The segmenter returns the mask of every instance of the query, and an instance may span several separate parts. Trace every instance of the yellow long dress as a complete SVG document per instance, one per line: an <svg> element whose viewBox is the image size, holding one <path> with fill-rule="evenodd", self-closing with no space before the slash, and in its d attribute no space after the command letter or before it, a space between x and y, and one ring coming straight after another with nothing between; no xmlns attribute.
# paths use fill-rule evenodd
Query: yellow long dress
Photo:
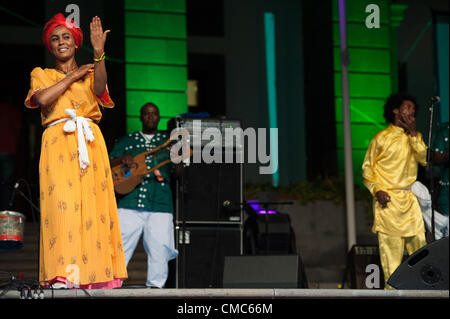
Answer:
<svg viewBox="0 0 450 319"><path fill-rule="evenodd" d="M43 133L39 167L41 222L39 280L52 282L57 280L85 288L115 288L121 285L121 279L127 278L126 267L108 154L102 134L97 124L100 120L102 115L98 105L110 108L114 106L107 89L100 99L93 92L94 72L89 72L85 79L73 83L46 112L41 112L42 125L47 128ZM81 170L78 158L78 147L77 132L67 133L63 130L64 122L47 127L50 123L60 119L67 118L66 109L76 110L76 115L91 119L90 125L95 139L91 142L86 142L90 165ZM31 85L24 105L30 108L37 108L32 97L36 91L49 87L64 79L65 75L53 69L35 68L31 73Z"/></svg>

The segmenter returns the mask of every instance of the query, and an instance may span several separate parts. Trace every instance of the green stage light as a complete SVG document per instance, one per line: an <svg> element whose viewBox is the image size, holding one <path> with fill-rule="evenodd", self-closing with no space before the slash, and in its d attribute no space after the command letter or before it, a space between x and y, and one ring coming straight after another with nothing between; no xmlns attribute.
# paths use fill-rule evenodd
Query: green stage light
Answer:
<svg viewBox="0 0 450 319"><path fill-rule="evenodd" d="M375 134L387 126L383 117L383 106L386 98L398 87L397 80L397 60L393 61L396 57L397 43L395 29L401 21L405 6L393 4L391 0L347 0L346 5L348 50L350 62L348 66L351 129L352 137L352 151L354 178L356 183L362 183L361 169L365 153L370 141ZM339 46L339 24L338 1L333 1L333 34L335 99L338 165L339 172L344 172L344 148L342 119L341 60ZM365 21L369 14L365 10L370 3L379 6L380 18L380 28L367 28Z"/></svg>
<svg viewBox="0 0 450 319"><path fill-rule="evenodd" d="M268 103L269 125L270 128L277 128L277 103L276 80L275 33L275 17L273 13L267 12L264 15L265 41L266 65L267 89ZM278 136L274 136L270 131L270 146L271 162L277 169L272 175L272 183L274 187L278 187L279 183L278 158Z"/></svg>
<svg viewBox="0 0 450 319"><path fill-rule="evenodd" d="M124 4L125 12L125 76L126 98L126 121L127 133L141 129L139 118L140 107L147 102L154 102L160 109L161 119L158 129L165 130L169 119L187 111L187 81L186 6L185 0L157 1L139 0L125 0Z"/></svg>

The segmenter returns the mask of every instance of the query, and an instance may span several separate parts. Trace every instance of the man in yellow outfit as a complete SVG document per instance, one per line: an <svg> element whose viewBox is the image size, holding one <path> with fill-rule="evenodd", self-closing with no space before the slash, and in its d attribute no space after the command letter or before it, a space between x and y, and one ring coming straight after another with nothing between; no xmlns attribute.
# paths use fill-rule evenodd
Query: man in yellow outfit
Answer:
<svg viewBox="0 0 450 319"><path fill-rule="evenodd" d="M363 182L373 196L374 223L372 231L378 235L380 258L385 280L385 289L393 289L386 282L401 263L405 247L409 255L426 245L424 222L419 204L417 199L410 189L417 177L418 164L425 166L426 162L427 147L423 141L421 133L416 130L415 114L416 104L414 96L403 93L399 93L389 96L384 107L384 118L390 123L388 127L376 134L371 141L363 163Z"/></svg>

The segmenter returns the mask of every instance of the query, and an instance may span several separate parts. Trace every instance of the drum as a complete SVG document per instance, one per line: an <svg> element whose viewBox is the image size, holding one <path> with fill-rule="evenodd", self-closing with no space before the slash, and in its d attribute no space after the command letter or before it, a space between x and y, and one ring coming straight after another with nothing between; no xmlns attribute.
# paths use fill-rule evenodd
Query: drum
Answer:
<svg viewBox="0 0 450 319"><path fill-rule="evenodd" d="M20 250L23 246L23 239L25 219L26 219L24 215L20 213L12 211L0 211L0 251Z"/></svg>

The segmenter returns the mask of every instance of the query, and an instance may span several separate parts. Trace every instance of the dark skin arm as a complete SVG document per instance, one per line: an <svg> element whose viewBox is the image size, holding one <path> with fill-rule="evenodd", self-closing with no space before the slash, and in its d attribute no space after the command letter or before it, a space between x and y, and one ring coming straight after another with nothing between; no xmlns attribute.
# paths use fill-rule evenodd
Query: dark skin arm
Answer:
<svg viewBox="0 0 450 319"><path fill-rule="evenodd" d="M42 90L37 91L33 97L34 101L44 110L49 107L56 102L59 97L69 88L71 84L83 78L87 74L88 70L95 66L92 64L87 64L80 67L71 73L66 77L62 80L52 86Z"/></svg>
<svg viewBox="0 0 450 319"><path fill-rule="evenodd" d="M99 17L95 16L90 24L90 36L91 42L94 52L94 58L100 58L104 51L104 47L107 35L111 31L109 30L103 31L102 25ZM98 97L105 91L106 87L107 80L107 76L105 64L105 60L99 61L101 62L96 62L94 68L94 92Z"/></svg>
<svg viewBox="0 0 450 319"><path fill-rule="evenodd" d="M116 166L120 164L125 165L129 167L131 167L134 162L134 160L132 156L130 155L123 155L123 156L116 158L111 159L110 162L110 166L112 167Z"/></svg>

